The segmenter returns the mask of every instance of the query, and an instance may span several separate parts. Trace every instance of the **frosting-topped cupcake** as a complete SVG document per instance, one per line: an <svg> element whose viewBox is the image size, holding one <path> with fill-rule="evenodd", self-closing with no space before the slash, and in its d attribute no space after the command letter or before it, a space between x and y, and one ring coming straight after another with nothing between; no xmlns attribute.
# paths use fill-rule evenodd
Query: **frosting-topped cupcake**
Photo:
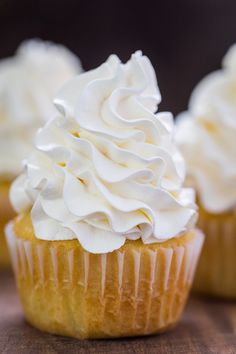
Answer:
<svg viewBox="0 0 236 354"><path fill-rule="evenodd" d="M125 65L114 55L110 56L106 62L96 69L82 74L65 84L56 96L55 103L59 114L38 131L34 150L25 162L25 171L14 183L11 189L11 200L19 215L8 229L8 239L11 252L15 254L16 248L27 243L28 253L25 266L14 262L16 276L27 318L34 325L50 332L81 337L98 337L134 335L155 333L173 324L180 315L189 289L202 242L202 236L194 229L197 215L193 191L183 187L185 172L184 162L173 141L173 119L169 112L155 113L161 98L153 68L149 60L137 51ZM57 282L57 296L63 298L64 284L68 283L70 290L70 300L77 309L73 319L68 317L68 312L63 301L54 313L49 316L49 306L41 303L44 313L38 314L37 308L28 302L29 293L35 292L30 285L32 277L39 284L37 298L44 302L46 291L50 300ZM27 271L22 279L20 274L23 269ZM54 269L52 279L48 267ZM38 269L44 278L38 279ZM163 299L163 308L159 306Z"/></svg>
<svg viewBox="0 0 236 354"><path fill-rule="evenodd" d="M201 206L200 213L200 223L203 228L207 228L206 233L210 235L206 240L205 251L203 252L202 259L209 263L209 252L207 244L212 238L216 244L225 242L223 240L227 238L228 242L232 239L231 247L235 249L236 221L236 107L236 44L230 48L224 59L222 69L212 73L205 78L198 84L191 97L188 111L180 115L178 120L177 139L178 144L186 159L189 178L189 184L196 187L198 195L199 202ZM209 287L208 292L211 292L211 285L218 293L223 295L228 285L222 286L221 279L217 287L217 281L210 279L205 268L214 275L215 269L208 266L204 265L202 260L200 263L200 271L205 274L204 278ZM220 278L229 279L225 275L221 274ZM233 291L236 297L236 286ZM218 264L223 264L221 259ZM229 275L233 271L229 269ZM217 253L217 246L214 252ZM211 244L211 249L215 246ZM229 295L233 292L228 291Z"/></svg>
<svg viewBox="0 0 236 354"><path fill-rule="evenodd" d="M22 161L28 154L31 151L36 130L48 119L54 115L56 111L52 103L52 100L56 92L63 83L77 74L82 71L79 59L67 49L63 46L37 40L29 40L21 44L17 51L15 56L0 61L0 206L0 265L8 263L9 259L5 247L3 232L3 224L13 216L13 212L10 207L8 199L8 188L10 183L22 170Z"/></svg>

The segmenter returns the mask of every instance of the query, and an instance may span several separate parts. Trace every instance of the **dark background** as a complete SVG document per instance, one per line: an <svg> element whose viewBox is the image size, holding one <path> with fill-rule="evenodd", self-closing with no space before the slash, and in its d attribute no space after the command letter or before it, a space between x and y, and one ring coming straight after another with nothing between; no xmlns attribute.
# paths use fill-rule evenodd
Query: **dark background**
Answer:
<svg viewBox="0 0 236 354"><path fill-rule="evenodd" d="M161 109L172 110L175 114L186 108L190 93L196 83L207 73L219 67L223 56L229 46L236 41L236 0L192 0L152 1L92 0L88 1L72 0L63 1L57 0L0 0L0 58L12 55L20 42L24 39L34 37L40 37L64 44L77 54L81 59L83 66L86 70L101 64L112 52L118 54L122 60L127 60L133 51L140 49L149 56L156 70L163 99Z"/></svg>

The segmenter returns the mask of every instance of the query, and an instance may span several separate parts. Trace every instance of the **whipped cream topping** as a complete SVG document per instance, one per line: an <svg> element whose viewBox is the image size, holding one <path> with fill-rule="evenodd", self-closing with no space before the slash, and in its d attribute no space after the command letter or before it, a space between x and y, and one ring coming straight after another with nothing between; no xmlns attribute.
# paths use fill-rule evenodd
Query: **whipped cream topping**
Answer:
<svg viewBox="0 0 236 354"><path fill-rule="evenodd" d="M31 208L31 215L36 237L47 240L67 240L77 238L85 250L94 253L106 253L120 248L127 239L134 240L141 238L145 244L164 241L177 236L195 225L196 213L193 190L182 187L185 176L185 166L182 158L173 142L173 120L169 112L155 113L161 98L153 68L148 58L137 51L126 64L122 64L116 55L110 56L106 62L96 69L82 74L68 82L59 92L54 102L61 114L47 123L37 134L36 148L25 162L25 172L14 183L11 189L11 200L16 210L21 213Z"/></svg>
<svg viewBox="0 0 236 354"><path fill-rule="evenodd" d="M25 158L32 149L33 138L36 130L50 117L55 114L56 110L52 102L54 95L64 82L81 72L81 68L79 60L68 50L63 46L37 40L29 40L21 44L15 56L0 61L0 178L11 178L16 176L22 169L22 159Z"/></svg>
<svg viewBox="0 0 236 354"><path fill-rule="evenodd" d="M181 114L177 121L177 130L176 137L178 145L186 159L189 177L197 189L201 203L206 210L213 213L221 213L236 208L236 44L228 52L223 61L223 69L212 73L205 78L198 84L191 97L188 111Z"/></svg>

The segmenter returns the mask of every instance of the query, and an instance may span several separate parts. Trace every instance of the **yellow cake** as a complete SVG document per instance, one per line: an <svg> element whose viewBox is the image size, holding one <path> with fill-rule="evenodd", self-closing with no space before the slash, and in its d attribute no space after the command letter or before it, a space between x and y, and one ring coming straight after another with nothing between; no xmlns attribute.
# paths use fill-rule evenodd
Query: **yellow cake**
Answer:
<svg viewBox="0 0 236 354"><path fill-rule="evenodd" d="M5 182L0 182L0 268L4 268L9 266L10 264L10 258L8 253L7 246L5 238L5 234L4 229L6 224L14 217L15 213L10 203L8 194L9 192L10 182L4 181Z"/></svg>
<svg viewBox="0 0 236 354"><path fill-rule="evenodd" d="M106 62L96 69L79 76L65 84L56 96L55 103L58 109L58 115L44 126L38 133L35 148L25 162L25 171L13 183L10 194L11 200L19 215L7 226L7 237L19 293L26 317L31 324L46 332L80 338L99 338L133 336L153 334L164 331L177 322L183 310L192 281L203 240L202 234L195 229L197 213L193 190L183 187L185 173L184 162L173 141L173 120L170 113L155 113L160 99L160 95L151 63L141 52L136 52L126 64L122 63L116 55L110 56Z"/></svg>
<svg viewBox="0 0 236 354"><path fill-rule="evenodd" d="M203 231L206 237L202 253L200 258L199 265L197 269L194 284L194 290L201 293L208 295L214 294L215 296L224 297L235 299L236 297L236 257L235 253L236 247L236 216L233 211L220 214L220 215L207 212L201 207L199 213L199 226Z"/></svg>
<svg viewBox="0 0 236 354"><path fill-rule="evenodd" d="M187 298L191 284L202 241L202 235L196 231L191 231L182 236L163 243L144 245L141 240L128 241L119 250L106 254L92 254L84 250L77 240L67 241L47 241L36 239L29 214L16 218L11 226L8 235L9 246L11 251L18 289L26 318L33 325L43 331L80 338L97 338L131 336L155 334L175 325L181 314Z"/></svg>

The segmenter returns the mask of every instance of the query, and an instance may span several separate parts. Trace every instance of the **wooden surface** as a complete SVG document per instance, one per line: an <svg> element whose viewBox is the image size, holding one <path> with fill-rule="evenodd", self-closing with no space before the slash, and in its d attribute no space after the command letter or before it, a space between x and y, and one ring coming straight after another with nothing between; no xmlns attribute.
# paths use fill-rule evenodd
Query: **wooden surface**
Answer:
<svg viewBox="0 0 236 354"><path fill-rule="evenodd" d="M212 354L236 354L236 303L219 301L205 300L198 298L191 298L180 323L171 332L157 336L115 340L80 341L67 338L54 336L42 333L28 325L24 320L22 312L15 290L13 278L10 274L0 273L0 354L36 354L73 353L94 354L113 353L132 354L136 353L159 354L203 354L207 353Z"/></svg>

